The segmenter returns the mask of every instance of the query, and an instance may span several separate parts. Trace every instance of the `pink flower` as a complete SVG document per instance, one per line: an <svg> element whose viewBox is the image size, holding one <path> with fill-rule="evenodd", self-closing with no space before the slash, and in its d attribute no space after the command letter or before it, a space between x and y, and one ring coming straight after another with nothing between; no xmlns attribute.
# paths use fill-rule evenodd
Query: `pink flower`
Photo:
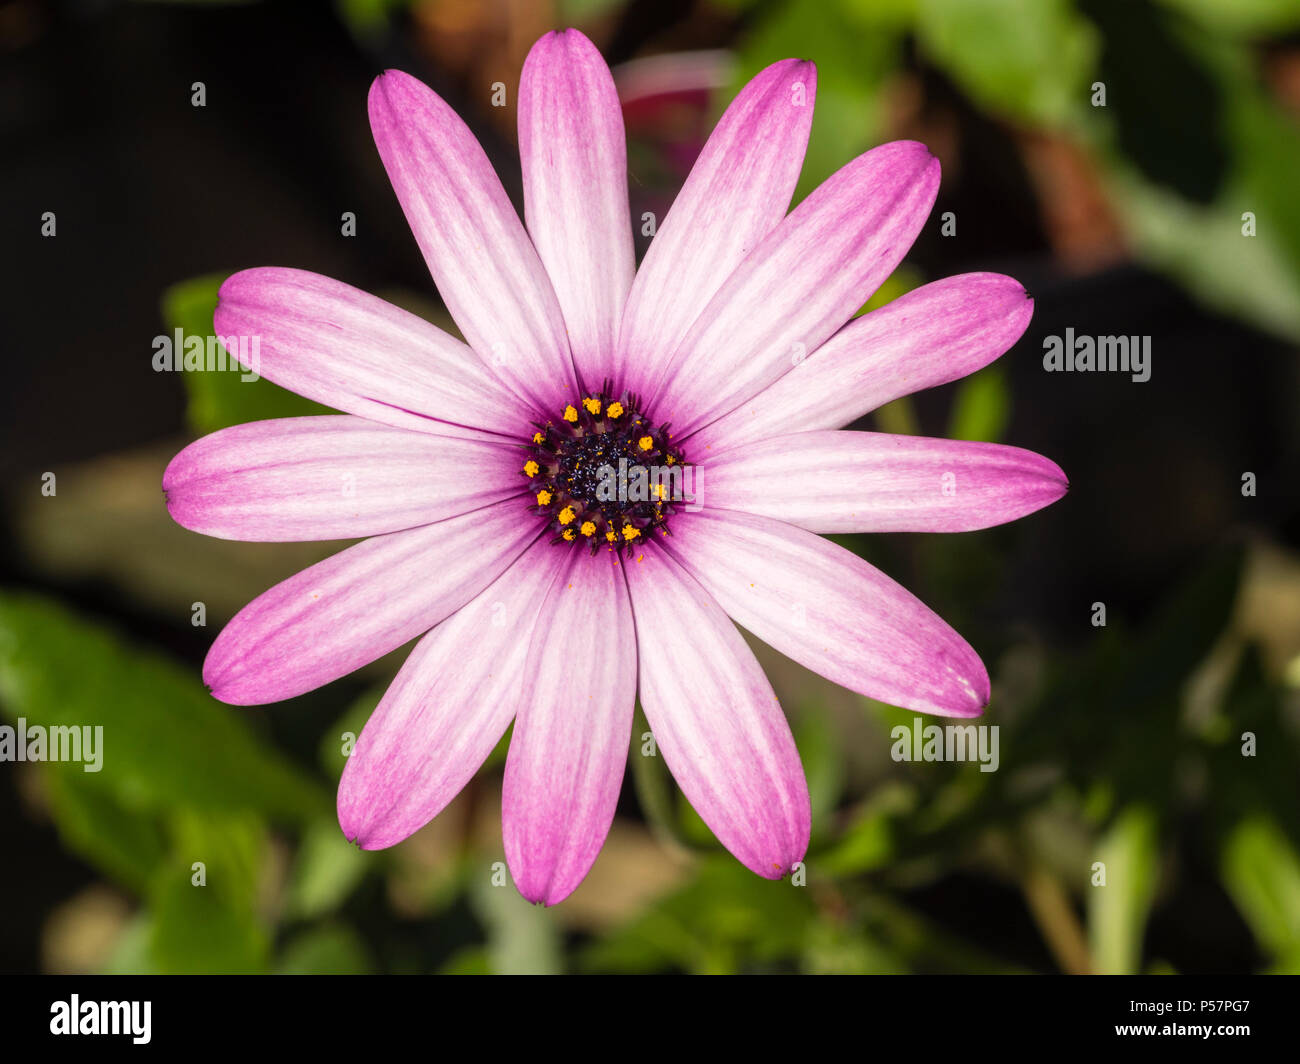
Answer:
<svg viewBox="0 0 1300 1064"><path fill-rule="evenodd" d="M311 691L423 635L363 731L341 777L337 809L344 834L369 850L399 843L446 807L514 721L503 789L503 846L517 887L528 900L555 904L575 889L593 864L615 814L638 695L668 769L718 840L757 875L778 879L804 856L810 833L809 795L783 710L736 624L805 666L854 691L921 712L977 716L989 700L989 677L972 647L918 600L869 564L816 533L858 531L967 531L1015 519L1062 497L1067 478L1051 460L1011 447L840 430L883 402L972 373L1004 352L1025 330L1033 304L1015 280L973 273L927 285L864 317L850 317L897 266L928 216L939 184L939 162L917 142L886 143L849 163L786 216L810 131L816 75L813 63L786 59L754 77L723 115L637 271L628 208L623 120L610 72L591 42L573 30L543 36L525 62L518 103L526 230L470 130L434 92L405 74L389 71L374 82L368 108L378 150L439 291L468 344L377 298L318 275L278 267L241 271L223 285L214 325L222 338L258 336L262 376L346 414L249 423L203 437L172 460L163 483L174 520L206 535L253 541L367 538L270 589L241 610L214 641L203 671L215 697L235 705L273 702ZM607 491L621 459L629 488L622 498ZM693 502L683 488L682 469L699 489Z"/></svg>

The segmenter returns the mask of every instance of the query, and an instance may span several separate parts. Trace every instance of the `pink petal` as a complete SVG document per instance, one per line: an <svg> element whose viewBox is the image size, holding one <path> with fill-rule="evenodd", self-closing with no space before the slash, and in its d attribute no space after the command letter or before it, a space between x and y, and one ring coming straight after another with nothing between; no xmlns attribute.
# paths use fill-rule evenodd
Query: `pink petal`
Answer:
<svg viewBox="0 0 1300 1064"><path fill-rule="evenodd" d="M786 876L806 852L810 830L810 800L801 762L788 724L775 695L751 649L714 599L668 555L649 547L626 567L636 624L641 704L666 764L693 807L727 849L756 874L773 880Z"/></svg>
<svg viewBox="0 0 1300 1064"><path fill-rule="evenodd" d="M497 374L547 417L577 392L561 309L538 255L483 150L462 119L428 87L408 75L391 69L375 80L368 99L371 128L381 158L441 296L469 344Z"/></svg>
<svg viewBox="0 0 1300 1064"><path fill-rule="evenodd" d="M562 308L574 361L586 388L594 390L613 373L618 327L636 268L628 201L626 147L621 106L609 69L593 44L581 32L571 29L546 34L533 46L524 65L520 81L518 121L527 227Z"/></svg>
<svg viewBox="0 0 1300 1064"><path fill-rule="evenodd" d="M357 538L401 530L442 520L523 493L522 453L513 447L401 430L348 415L267 420L225 428L190 444L170 462L162 480L170 514L184 528L220 538L259 541L295 541Z"/></svg>
<svg viewBox="0 0 1300 1064"><path fill-rule="evenodd" d="M736 622L775 649L838 684L869 697L920 712L966 717L978 715L989 700L989 679L980 659L962 638L914 596L851 552L804 530L764 517L734 512L708 510L674 515L671 537L659 542L709 591Z"/></svg>
<svg viewBox="0 0 1300 1064"><path fill-rule="evenodd" d="M270 703L305 693L349 673L422 634L470 600L505 569L539 533L538 521L527 514L519 500L513 499L434 524L364 540L274 586L243 608L218 635L204 663L204 681L220 701L242 705Z"/></svg>
<svg viewBox="0 0 1300 1064"><path fill-rule="evenodd" d="M618 558L604 551L593 557L583 550L571 550L572 565L554 584L543 605L525 671L525 696L520 703L506 765L503 789L503 840L508 864L519 892L530 901L553 905L569 895L589 872L612 822L628 753L637 676L636 644L626 584Z"/></svg>
<svg viewBox="0 0 1300 1064"><path fill-rule="evenodd" d="M821 431L771 437L710 457L701 487L704 502L711 508L743 511L781 520L815 532L959 532L990 527L1023 517L1061 498L1068 488L1067 478L1055 462L1029 451L1005 445L852 431Z"/></svg>
<svg viewBox="0 0 1300 1064"><path fill-rule="evenodd" d="M893 271L909 249L929 213L939 186L939 162L920 143L901 141L880 146L854 160L822 184L753 250L716 293L677 349L654 407L656 419L673 423L679 438L730 410L775 382L840 328Z"/></svg>
<svg viewBox="0 0 1300 1064"><path fill-rule="evenodd" d="M802 166L813 115L817 70L812 62L790 59L771 65L751 80L733 101L710 136L669 213L660 223L632 286L619 336L618 363L630 388L646 393L656 386L680 341L730 274L785 216Z"/></svg>
<svg viewBox="0 0 1300 1064"><path fill-rule="evenodd" d="M221 287L213 326L233 353L242 337L245 350L258 356L249 364L262 376L290 390L331 407L397 427L438 434L485 438L483 431L519 437L535 414L493 377L469 348L424 320L351 286L316 274L285 268L256 268L233 274Z"/></svg>
<svg viewBox="0 0 1300 1064"><path fill-rule="evenodd" d="M893 399L961 378L991 363L1020 339L1032 316L1033 302L1015 279L992 273L970 273L930 283L850 322L780 379L692 437L692 453L722 449L737 442L796 431L840 428Z"/></svg>
<svg viewBox="0 0 1300 1064"><path fill-rule="evenodd" d="M524 670L534 624L549 588L568 562L569 551L556 548L543 536L497 580L422 639L411 654L365 726L344 769L338 791L338 819L345 836L369 851L395 845L433 819L459 793L500 740L528 689Z"/></svg>

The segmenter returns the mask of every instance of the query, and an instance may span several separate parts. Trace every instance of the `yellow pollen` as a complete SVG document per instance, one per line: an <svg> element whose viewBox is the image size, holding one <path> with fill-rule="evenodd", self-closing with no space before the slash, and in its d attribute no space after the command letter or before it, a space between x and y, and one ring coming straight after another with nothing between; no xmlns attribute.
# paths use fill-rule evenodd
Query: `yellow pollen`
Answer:
<svg viewBox="0 0 1300 1064"><path fill-rule="evenodd" d="M553 496L551 491L544 489L537 493L536 498L537 504L540 506L547 506L551 501Z"/></svg>
<svg viewBox="0 0 1300 1064"><path fill-rule="evenodd" d="M652 492L655 497L661 499L665 498L667 489L665 485L661 483L652 484Z"/></svg>
<svg viewBox="0 0 1300 1064"><path fill-rule="evenodd" d="M599 415L601 408L601 404L599 400L594 398L583 398L583 405L588 412L593 415Z"/></svg>
<svg viewBox="0 0 1300 1064"><path fill-rule="evenodd" d="M562 538L567 541L571 541L575 539L576 534L573 529L565 529L562 534Z"/></svg>
<svg viewBox="0 0 1300 1064"><path fill-rule="evenodd" d="M674 456L670 454L666 458L666 463L670 465L674 464L675 460Z"/></svg>
<svg viewBox="0 0 1300 1064"><path fill-rule="evenodd" d="M563 413L564 420L571 422L576 422L578 418L578 412L572 404L568 404Z"/></svg>
<svg viewBox="0 0 1300 1064"><path fill-rule="evenodd" d="M567 506L558 514L558 519L562 525L568 525L575 519L576 515L575 508L571 506Z"/></svg>
<svg viewBox="0 0 1300 1064"><path fill-rule="evenodd" d="M524 471L528 477L532 478L536 476L540 468L537 462L530 459L524 466Z"/></svg>
<svg viewBox="0 0 1300 1064"><path fill-rule="evenodd" d="M610 419L616 419L624 413L624 408L620 402L615 402L610 404L606 411L607 415Z"/></svg>
<svg viewBox="0 0 1300 1064"><path fill-rule="evenodd" d="M590 521L586 521L580 526L580 530L583 535L588 537L594 534L596 527L594 523Z"/></svg>
<svg viewBox="0 0 1300 1064"><path fill-rule="evenodd" d="M617 539L616 533L612 530L606 531L606 538L608 542L613 542Z"/></svg>
<svg viewBox="0 0 1300 1064"><path fill-rule="evenodd" d="M654 439L650 436L643 436L638 441L638 445L642 451L649 451L654 445Z"/></svg>
<svg viewBox="0 0 1300 1064"><path fill-rule="evenodd" d="M537 444L541 444L544 439L544 433L540 432L535 433L533 437L533 443Z"/></svg>
<svg viewBox="0 0 1300 1064"><path fill-rule="evenodd" d="M641 533L639 529L629 524L624 526L622 532L624 539L629 542L639 537Z"/></svg>

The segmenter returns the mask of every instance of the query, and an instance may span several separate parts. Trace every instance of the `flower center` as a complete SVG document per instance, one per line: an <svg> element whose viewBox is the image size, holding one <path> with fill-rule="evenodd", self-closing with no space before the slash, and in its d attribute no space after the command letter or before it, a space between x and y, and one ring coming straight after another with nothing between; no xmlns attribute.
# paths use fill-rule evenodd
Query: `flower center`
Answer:
<svg viewBox="0 0 1300 1064"><path fill-rule="evenodd" d="M684 483L686 467L681 452L671 447L667 424L656 428L642 412L637 397L625 394L612 399L608 384L600 392L583 398L578 406L569 404L557 420L537 424L522 471L529 480L534 497L533 512L547 518L556 542L588 542L593 553L602 546L621 552L648 539L655 530L666 536L668 517L685 498Z"/></svg>

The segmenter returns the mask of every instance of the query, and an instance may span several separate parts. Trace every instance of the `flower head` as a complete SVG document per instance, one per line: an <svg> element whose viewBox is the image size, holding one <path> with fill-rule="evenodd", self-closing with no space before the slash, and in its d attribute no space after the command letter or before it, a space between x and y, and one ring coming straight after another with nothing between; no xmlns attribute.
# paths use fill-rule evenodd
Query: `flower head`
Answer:
<svg viewBox="0 0 1300 1064"><path fill-rule="evenodd" d="M1020 517L1062 496L1067 481L1052 461L1012 447L845 431L841 427L893 398L956 379L994 360L1023 333L1033 306L1018 282L995 274L970 274L927 285L866 316L852 315L896 267L929 215L939 182L939 163L920 143L886 143L847 164L787 215L809 134L816 80L813 63L787 59L760 72L728 107L637 270L634 259L621 112L611 73L587 38L570 29L538 40L521 74L519 123L526 229L470 130L432 90L398 71L377 78L368 103L376 145L431 274L466 342L366 293L314 274L277 267L240 272L223 284L215 324L221 337L259 336L262 376L345 413L239 425L198 440L174 458L163 478L171 514L182 526L220 537L259 541L363 539L258 596L218 635L203 669L214 696L233 704L260 704L303 694L422 636L363 731L342 775L337 808L344 833L367 849L393 845L429 821L457 794L513 722L503 793L504 850L518 889L534 902L563 900L589 871L614 817L638 695L668 768L716 837L756 874L778 879L803 857L810 833L808 789L785 715L737 624L793 659L854 691L923 712L972 717L989 701L989 677L972 647L918 600L870 565L817 532L977 529Z"/></svg>

